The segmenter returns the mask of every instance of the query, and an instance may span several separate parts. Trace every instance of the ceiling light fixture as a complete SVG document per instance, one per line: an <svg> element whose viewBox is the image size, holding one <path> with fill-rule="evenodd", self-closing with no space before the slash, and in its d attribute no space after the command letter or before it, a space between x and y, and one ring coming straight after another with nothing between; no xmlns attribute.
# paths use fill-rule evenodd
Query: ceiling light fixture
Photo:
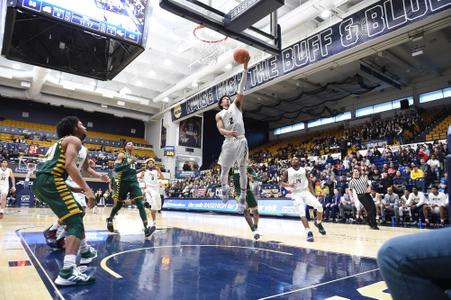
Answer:
<svg viewBox="0 0 451 300"><path fill-rule="evenodd" d="M124 95L126 94L130 94L131 92L131 90L129 88L125 87L120 90L120 94Z"/></svg>
<svg viewBox="0 0 451 300"><path fill-rule="evenodd" d="M125 102L120 100L118 100L117 103L117 105L121 106L125 106Z"/></svg>
<svg viewBox="0 0 451 300"><path fill-rule="evenodd" d="M137 80L135 84L137 85L135 86L142 86L143 85L142 81L138 80L138 82Z"/></svg>
<svg viewBox="0 0 451 300"><path fill-rule="evenodd" d="M411 54L412 56L413 57L418 56L424 54L424 50L423 48L420 48L412 50Z"/></svg>
<svg viewBox="0 0 451 300"><path fill-rule="evenodd" d="M192 87L197 88L199 85L197 81L193 81L192 83Z"/></svg>
<svg viewBox="0 0 451 300"><path fill-rule="evenodd" d="M101 104L101 107L103 108L107 108L109 107L105 104Z"/></svg>
<svg viewBox="0 0 451 300"><path fill-rule="evenodd" d="M166 103L170 102L169 101L169 98L167 97L165 97L162 101Z"/></svg>
<svg viewBox="0 0 451 300"><path fill-rule="evenodd" d="M164 65L167 66L168 66L172 65L172 61L169 59L165 59L164 61Z"/></svg>
<svg viewBox="0 0 451 300"><path fill-rule="evenodd" d="M16 63L12 65L12 68L16 70L20 70L21 68L22 67L18 64Z"/></svg>
<svg viewBox="0 0 451 300"><path fill-rule="evenodd" d="M232 67L232 63L231 65L230 63L226 65L225 68L227 70L231 70L233 66Z"/></svg>
<svg viewBox="0 0 451 300"><path fill-rule="evenodd" d="M329 18L332 14L332 12L330 10L326 9L327 10L323 10L320 14L320 17L323 19Z"/></svg>
<svg viewBox="0 0 451 300"><path fill-rule="evenodd" d="M155 77L156 74L154 70L150 70L148 74L149 76L154 77Z"/></svg>

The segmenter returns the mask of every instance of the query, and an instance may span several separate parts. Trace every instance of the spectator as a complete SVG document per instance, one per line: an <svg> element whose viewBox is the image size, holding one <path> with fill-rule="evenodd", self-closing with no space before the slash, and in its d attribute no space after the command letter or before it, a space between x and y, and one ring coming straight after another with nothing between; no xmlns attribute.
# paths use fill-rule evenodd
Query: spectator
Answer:
<svg viewBox="0 0 451 300"><path fill-rule="evenodd" d="M396 223L399 223L399 207L400 205L399 200L399 196L393 192L393 190L391 187L387 189L387 193L384 197L382 202L381 211L382 222L386 222L386 213L389 212L391 216L396 218Z"/></svg>
<svg viewBox="0 0 451 300"><path fill-rule="evenodd" d="M425 222L426 226L430 226L429 214L432 213L440 216L440 224L443 228L445 222L446 210L448 203L448 196L443 193L439 192L437 186L432 186L431 192L428 196L428 199L426 203L423 207L423 213L425 218Z"/></svg>

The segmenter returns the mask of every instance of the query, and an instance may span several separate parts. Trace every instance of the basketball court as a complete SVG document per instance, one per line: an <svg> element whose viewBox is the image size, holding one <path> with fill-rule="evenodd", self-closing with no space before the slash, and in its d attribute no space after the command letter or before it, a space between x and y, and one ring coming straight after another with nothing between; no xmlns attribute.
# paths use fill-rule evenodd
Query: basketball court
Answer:
<svg viewBox="0 0 451 300"><path fill-rule="evenodd" d="M5 276L1 283L4 299L15 299L31 295L35 298L60 297L67 299L90 299L94 297L129 297L144 299L151 295L158 298L203 299L207 298L222 299L240 298L251 299L337 299L341 297L349 299L390 299L378 270L375 256L380 245L388 238L419 231L415 229L385 227L377 233L359 225L331 224L325 228L329 231L325 237L317 235L315 243L309 243L300 238L302 231L298 220L272 219L263 219L261 223L262 239L254 242L243 219L235 216L173 212L162 212L159 228L150 239L144 239L134 210L124 210L117 219L118 234L112 234L102 229L107 214L88 215L86 224L88 228L87 238L99 252L99 259L92 266L96 268L97 281L95 285L69 288L56 288L50 279L57 275L63 255L63 251L52 251L45 242L42 232L53 219L51 213L38 209L24 209L17 212L2 221L2 264L19 260L19 266L3 268ZM32 262L28 266L24 261Z"/></svg>
<svg viewBox="0 0 451 300"><path fill-rule="evenodd" d="M310 219L314 242L306 241L306 232L299 219L300 211L282 188L280 171L287 167L285 160L298 155L311 158L311 170L321 165L317 178L330 171L335 163L345 170L344 157L352 153L367 157L378 149L383 153L359 170L374 167L388 172L390 161L384 150L395 152L407 147L417 154L429 147L451 144L450 118L451 80L451 1L299 0L166 0L74 1L66 5L60 0L22 0L0 5L2 52L0 59L0 104L1 157L10 150L8 163L13 164L17 189L8 193L8 207L0 222L0 299L328 299L392 299L376 260L379 249L389 239L449 225L451 210L449 205L430 220L436 224L425 230L423 208L408 223L394 211L379 230L373 230L349 216L336 209L331 222L323 222L327 235L321 235ZM96 277L94 285L60 287L55 284L65 261L65 250L50 248L43 232L57 220L49 207L31 192L39 165L45 161L46 150L56 141L54 118L77 113L88 128L87 146L96 172L113 177L116 156L132 140L141 167L152 157L163 174L159 192L165 200L155 222L156 231L144 238L142 221L131 193L116 217L112 213L114 188L97 178L87 178L89 185L102 201L95 212L88 208L83 220L87 240L99 255L83 271ZM223 202L217 162L223 139L218 132L216 114L224 96L233 97L242 95L244 99L244 122L253 165L264 175L257 199L261 217L258 224L259 239L250 230L236 201ZM387 118L393 125L408 111L421 116L421 122L411 122L388 142L379 136L367 138L365 144L352 128L375 127ZM437 184L445 194L450 185L445 174L451 170L449 154L444 151L439 168L424 193ZM114 217L115 232L108 231L106 220ZM322 186L332 180L325 174L317 198L322 196ZM339 170L334 176L352 179L349 173ZM403 170L420 160L406 160ZM244 75L247 82L240 94L239 87ZM243 65L250 56L249 69L243 72ZM314 219L319 213L306 209ZM335 221L335 214L340 214L343 222Z"/></svg>

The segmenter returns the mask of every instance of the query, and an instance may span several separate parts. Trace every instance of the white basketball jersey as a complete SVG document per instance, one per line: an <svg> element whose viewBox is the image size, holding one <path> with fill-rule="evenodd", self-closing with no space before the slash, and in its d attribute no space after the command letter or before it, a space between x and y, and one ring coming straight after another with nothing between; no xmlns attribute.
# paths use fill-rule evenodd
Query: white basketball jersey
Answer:
<svg viewBox="0 0 451 300"><path fill-rule="evenodd" d="M159 184L158 178L159 178L157 170L153 169L155 170L146 170L144 174L144 180L146 185L146 189L151 189L159 192L160 185Z"/></svg>
<svg viewBox="0 0 451 300"><path fill-rule="evenodd" d="M244 137L245 131L245 130L242 112L239 110L235 103L236 102L233 102L228 109L224 109L220 112L220 116L222 120L224 125L224 129L231 131L236 131L239 135L243 135Z"/></svg>
<svg viewBox="0 0 451 300"><path fill-rule="evenodd" d="M295 168L290 167L288 170L288 183L291 184L295 184L295 186L293 190L293 192L299 192L304 191L308 189L308 180L306 176L306 169L302 167L301 167L297 170L293 169Z"/></svg>
<svg viewBox="0 0 451 300"><path fill-rule="evenodd" d="M8 186L9 184L9 178L11 174L11 169L9 168L7 168L4 170L0 168L0 186Z"/></svg>
<svg viewBox="0 0 451 300"><path fill-rule="evenodd" d="M76 162L77 168L81 171L87 157L88 152L86 147L82 145L82 146L77 156ZM69 176L66 181L66 184L71 187L74 188L80 188L78 184L74 182L70 176Z"/></svg>

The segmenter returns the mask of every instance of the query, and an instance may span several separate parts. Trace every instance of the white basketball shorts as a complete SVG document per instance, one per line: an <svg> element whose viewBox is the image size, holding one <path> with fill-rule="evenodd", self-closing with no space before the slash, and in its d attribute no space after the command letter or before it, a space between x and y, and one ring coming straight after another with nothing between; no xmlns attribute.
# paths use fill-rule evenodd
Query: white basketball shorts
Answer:
<svg viewBox="0 0 451 300"><path fill-rule="evenodd" d="M248 146L246 138L244 136L236 138L227 138L224 140L218 162L221 166L225 168L229 168L233 166L237 162L239 166L247 166L248 156Z"/></svg>

